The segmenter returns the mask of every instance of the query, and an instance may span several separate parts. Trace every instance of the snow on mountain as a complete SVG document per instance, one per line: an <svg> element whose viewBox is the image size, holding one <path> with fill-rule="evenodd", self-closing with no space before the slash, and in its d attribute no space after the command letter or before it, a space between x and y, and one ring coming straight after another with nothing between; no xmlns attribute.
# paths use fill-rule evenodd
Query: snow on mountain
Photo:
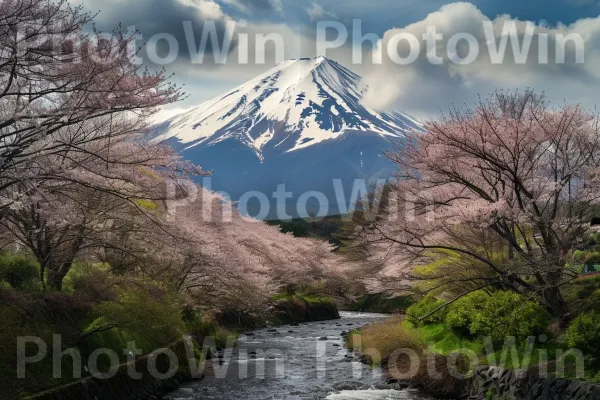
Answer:
<svg viewBox="0 0 600 400"><path fill-rule="evenodd" d="M419 122L407 115L400 113L380 113L360 103L366 88L359 76L339 64L324 57L290 60L282 63L261 75L219 97L204 103L167 121L168 129L164 135L159 136L157 141L175 137L187 149L200 145L209 146L233 137L252 149L260 160L264 161L263 149L271 147L286 153L316 145L326 140L334 139L351 130L369 132L383 136L401 137L404 132L420 127Z"/></svg>
<svg viewBox="0 0 600 400"><path fill-rule="evenodd" d="M343 182L344 193L352 193L357 178L371 184L374 179L386 179L396 168L381 152L392 148L392 143L401 141L407 131L423 128L419 121L401 112L378 112L363 104L362 99L367 88L359 76L337 63L322 57L311 59L289 60L223 95L184 112L155 126L152 140L170 143L186 158L206 169L214 171L210 184L212 189L228 193L233 200L238 200L250 191L258 191L270 197L282 184L294 194L287 203L293 203L309 191L323 193L330 206L325 213L343 212L344 207L339 204L339 191L332 186L334 181ZM292 216L306 214L295 209L290 212Z"/></svg>

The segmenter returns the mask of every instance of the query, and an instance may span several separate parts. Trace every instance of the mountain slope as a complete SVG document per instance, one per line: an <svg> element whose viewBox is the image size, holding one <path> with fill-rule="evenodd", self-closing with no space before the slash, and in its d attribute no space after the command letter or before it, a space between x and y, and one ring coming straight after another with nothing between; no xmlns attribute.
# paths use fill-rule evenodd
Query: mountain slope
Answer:
<svg viewBox="0 0 600 400"><path fill-rule="evenodd" d="M313 59L289 60L225 94L164 122L157 127L154 140L167 141L176 147L186 158L215 171L212 181L213 189L228 192L235 201L247 190L258 190L270 195L279 184L286 183L286 189L294 192L292 202L304 192L315 189L324 193L330 204L334 203L332 179L340 179L347 184L355 179L385 178L394 168L382 155L382 150L389 149L392 141L400 140L408 130L421 129L420 123L413 118L400 112L387 113L375 111L362 104L362 97L367 88L359 76L333 61L320 57ZM328 212L336 212L336 206Z"/></svg>

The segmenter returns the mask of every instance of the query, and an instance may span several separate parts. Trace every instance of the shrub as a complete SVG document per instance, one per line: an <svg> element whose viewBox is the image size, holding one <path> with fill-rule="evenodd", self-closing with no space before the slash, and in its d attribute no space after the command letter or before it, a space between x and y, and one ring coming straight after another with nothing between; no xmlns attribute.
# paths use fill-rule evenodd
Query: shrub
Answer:
<svg viewBox="0 0 600 400"><path fill-rule="evenodd" d="M598 252L593 252L589 254L588 254L586 258L585 259L585 263L589 265L591 265L600 264L600 253Z"/></svg>
<svg viewBox="0 0 600 400"><path fill-rule="evenodd" d="M465 336L490 336L495 343L503 342L505 338L510 336L521 339L544 332L550 318L547 312L535 302L527 300L518 294L511 292L503 291L495 292L491 296L479 290L460 299L451 305L445 319L446 325L458 333Z"/></svg>
<svg viewBox="0 0 600 400"><path fill-rule="evenodd" d="M521 339L536 335L544 332L550 320L549 314L536 302L528 300L516 293L505 291L498 291L489 296L482 292L475 292L438 311L424 319L420 319L445 303L440 300L428 296L407 309L407 320L413 324L420 326L443 322L459 334L475 336L490 336L494 343L502 343L505 338L510 336Z"/></svg>
<svg viewBox="0 0 600 400"><path fill-rule="evenodd" d="M437 299L431 295L427 295L422 299L409 307L406 311L408 321L415 325L422 325L442 322L444 320L446 312L446 308L442 308L434 313L435 310L444 304L444 301Z"/></svg>
<svg viewBox="0 0 600 400"><path fill-rule="evenodd" d="M569 326L565 334L566 341L569 346L580 350L586 354L589 354L595 357L600 357L600 314L594 312L590 312L581 315L574 319Z"/></svg>
<svg viewBox="0 0 600 400"><path fill-rule="evenodd" d="M585 262L586 256L586 252L582 250L575 250L573 253L573 260L576 262L581 263Z"/></svg>
<svg viewBox="0 0 600 400"><path fill-rule="evenodd" d="M586 305L585 311L593 311L597 313L600 313L600 289L595 291L589 296L589 297L586 302L585 307Z"/></svg>
<svg viewBox="0 0 600 400"><path fill-rule="evenodd" d="M63 293L74 294L83 301L95 304L104 301L112 300L115 296L112 288L119 279L109 272L109 268L108 264L84 262L75 262L63 282Z"/></svg>
<svg viewBox="0 0 600 400"><path fill-rule="evenodd" d="M600 372L598 372L589 379L587 380L588 382L596 385L600 384Z"/></svg>
<svg viewBox="0 0 600 400"><path fill-rule="evenodd" d="M40 338L51 347L53 327L37 316L33 317L26 315L30 308L26 306L27 310L22 310L9 304L0 304L0 314L2 318L2 327L0 331L0 375L2 379L2 398L23 398L24 393L31 394L42 390L52 384L57 384L56 380L52 383L52 362L48 362L47 358L35 363L27 363L25 379L17 379L14 368L17 364L17 338L27 336L34 336ZM35 343L25 343L25 355L35 355L38 349ZM72 371L71 368L64 371Z"/></svg>
<svg viewBox="0 0 600 400"><path fill-rule="evenodd" d="M464 336L470 335L470 327L476 314L481 312L484 308L490 297L489 295L482 291L477 291L463 297L450 305L445 320L445 324L450 328L454 330L458 333Z"/></svg>
<svg viewBox="0 0 600 400"><path fill-rule="evenodd" d="M581 279L577 281L575 281L574 286L576 290L576 297L583 300L588 299L595 291L600 290L600 277L594 276L595 277Z"/></svg>
<svg viewBox="0 0 600 400"><path fill-rule="evenodd" d="M39 264L31 257L13 254L3 254L0 258L0 279L8 283L12 287L16 289L22 289L28 287L32 287L39 281Z"/></svg>
<svg viewBox="0 0 600 400"><path fill-rule="evenodd" d="M116 344L114 334L118 332L119 338L130 338L136 341L136 345L146 353L155 349L166 346L181 338L181 334L186 331L180 310L180 301L177 295L155 284L143 281L130 282L127 287L123 286L117 289L115 300L105 301L94 307L96 318L86 329L88 333L103 327L116 326L112 330L93 335L94 344L99 341L106 340L103 344L110 348Z"/></svg>
<svg viewBox="0 0 600 400"><path fill-rule="evenodd" d="M186 326L186 330L191 334L200 338L214 335L217 327L217 323L213 320L205 316L200 312L191 308L184 308L181 313L182 315L182 319Z"/></svg>
<svg viewBox="0 0 600 400"><path fill-rule="evenodd" d="M489 336L494 343L501 343L508 337L514 337L517 339L522 339L539 334L544 332L550 320L549 314L539 305L535 302L526 299L522 296L512 292L504 291L500 291L492 294L482 306L480 310L475 310L469 328L471 334L477 336Z"/></svg>

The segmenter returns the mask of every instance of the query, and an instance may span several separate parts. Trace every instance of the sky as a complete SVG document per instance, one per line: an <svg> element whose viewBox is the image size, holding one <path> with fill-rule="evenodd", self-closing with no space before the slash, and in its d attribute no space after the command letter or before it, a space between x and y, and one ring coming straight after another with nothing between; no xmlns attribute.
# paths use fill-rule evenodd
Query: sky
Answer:
<svg viewBox="0 0 600 400"><path fill-rule="evenodd" d="M404 111L423 119L433 118L453 106L470 105L495 90L521 90L531 88L544 93L553 104L578 103L591 110L597 106L600 86L600 0L474 0L470 2L454 2L437 0L94 0L83 0L84 8L97 13L96 25L107 33L119 25L139 30L148 48L153 47L154 57L142 52L143 62L153 68L163 68L174 74L173 81L184 86L189 97L166 113L174 113L209 100L260 74L285 59L325 55L362 76L369 87L364 100L372 108ZM504 59L493 61L493 51L510 33L510 26L514 26L516 38L523 41L527 32L534 33L528 50L520 57L509 41ZM273 42L266 46L256 44L260 35L274 35L281 39L283 51L276 51ZM217 44L207 39L204 51L198 52L203 32L214 28ZM322 50L343 30L348 30L348 38L334 48ZM432 27L441 39L430 48L424 37L433 38ZM372 42L359 43L358 27ZM220 52L224 38L231 38L227 51ZM560 35L571 40L557 46ZM474 37L477 49L465 36ZM245 52L249 52L248 63L244 62ZM406 37L414 37L417 43L409 41ZM558 47L565 48L563 58ZM334 26L325 30L324 23ZM380 49L382 58L376 58Z"/></svg>

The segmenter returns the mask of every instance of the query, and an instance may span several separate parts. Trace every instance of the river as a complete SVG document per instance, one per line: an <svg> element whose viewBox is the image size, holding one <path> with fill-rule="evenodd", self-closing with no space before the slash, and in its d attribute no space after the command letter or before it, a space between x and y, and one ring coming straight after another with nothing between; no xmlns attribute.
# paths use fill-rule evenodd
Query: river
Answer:
<svg viewBox="0 0 600 400"><path fill-rule="evenodd" d="M207 369L206 376L203 380L193 382L164 397L169 400L326 400L357 400L361 399L376 400L432 400L412 389L396 389L383 381L381 370L362 364L354 354L344 348L342 333L385 318L380 314L350 313L342 312L340 320L308 323L297 326L284 326L254 331L240 337L235 347L218 355L212 369Z"/></svg>

